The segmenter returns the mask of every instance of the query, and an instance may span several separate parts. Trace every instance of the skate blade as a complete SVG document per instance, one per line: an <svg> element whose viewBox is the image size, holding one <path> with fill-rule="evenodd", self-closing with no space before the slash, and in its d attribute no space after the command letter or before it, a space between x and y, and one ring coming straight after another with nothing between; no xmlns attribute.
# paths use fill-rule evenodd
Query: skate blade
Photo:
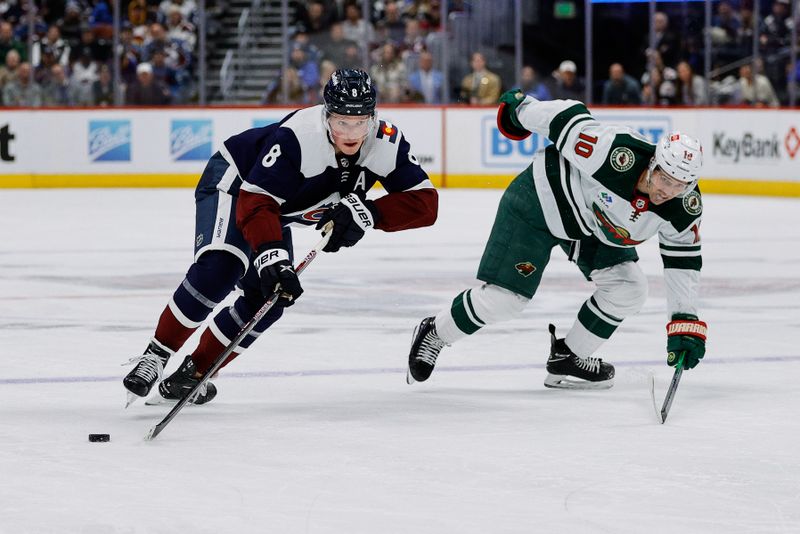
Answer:
<svg viewBox="0 0 800 534"><path fill-rule="evenodd" d="M410 369L407 370L406 381L408 385L411 385L417 382L416 381L411 374L411 373Z"/></svg>
<svg viewBox="0 0 800 534"><path fill-rule="evenodd" d="M127 395L125 409L126 409L133 404L138 400L141 398L133 393L127 391Z"/></svg>
<svg viewBox="0 0 800 534"><path fill-rule="evenodd" d="M595 382L580 380L581 379L573 380L567 377L567 375L560 375L548 374L548 375L544 382L545 387L557 389L589 390L608 389L612 387L614 382L612 378L608 380Z"/></svg>

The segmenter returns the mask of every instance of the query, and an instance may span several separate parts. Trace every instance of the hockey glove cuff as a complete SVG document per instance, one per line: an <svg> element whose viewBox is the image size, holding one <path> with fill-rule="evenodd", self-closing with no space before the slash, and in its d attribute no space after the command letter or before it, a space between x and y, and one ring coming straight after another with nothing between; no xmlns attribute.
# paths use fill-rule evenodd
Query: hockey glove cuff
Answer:
<svg viewBox="0 0 800 534"><path fill-rule="evenodd" d="M276 305L286 307L293 305L295 301L304 292L292 265L288 252L282 242L269 242L260 246L253 262L254 267L258 273L260 279L262 294L266 297L271 296L279 287L281 291Z"/></svg>
<svg viewBox="0 0 800 534"><path fill-rule="evenodd" d="M672 316L672 321L668 323L666 328L668 337L667 346L667 364L675 367L683 353L684 368L691 369L695 367L704 356L707 333L707 324L693 315L687 314L676 314Z"/></svg>
<svg viewBox="0 0 800 534"><path fill-rule="evenodd" d="M333 221L333 227L329 241L323 249L326 252L336 252L342 247L350 247L354 245L365 235L365 231L375 227L379 213L373 201L363 200L355 194L351 193L341 199L340 203L326 211L316 225L316 229L322 229L329 221Z"/></svg>
<svg viewBox="0 0 800 534"><path fill-rule="evenodd" d="M525 129L517 117L517 108L525 101L525 96L520 89L512 89L504 93L500 98L500 105L497 116L497 126L501 133L507 138L518 141L523 140L529 136L531 132Z"/></svg>

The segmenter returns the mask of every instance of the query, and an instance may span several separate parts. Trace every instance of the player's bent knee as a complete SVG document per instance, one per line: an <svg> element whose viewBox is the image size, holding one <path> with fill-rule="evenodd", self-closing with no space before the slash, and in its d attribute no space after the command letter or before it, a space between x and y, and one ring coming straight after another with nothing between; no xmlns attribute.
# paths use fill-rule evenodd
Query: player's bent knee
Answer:
<svg viewBox="0 0 800 534"><path fill-rule="evenodd" d="M526 297L520 295L512 291L487 283L478 288L474 289L471 293L471 300L477 316L483 318L486 323L491 323L508 320L515 318L525 309L530 300Z"/></svg>
<svg viewBox="0 0 800 534"><path fill-rule="evenodd" d="M634 262L626 262L607 269L603 269L592 273L592 278L598 288L594 296L598 306L605 312L617 317L623 318L639 312L646 302L648 295L648 282L646 276L638 265Z"/></svg>

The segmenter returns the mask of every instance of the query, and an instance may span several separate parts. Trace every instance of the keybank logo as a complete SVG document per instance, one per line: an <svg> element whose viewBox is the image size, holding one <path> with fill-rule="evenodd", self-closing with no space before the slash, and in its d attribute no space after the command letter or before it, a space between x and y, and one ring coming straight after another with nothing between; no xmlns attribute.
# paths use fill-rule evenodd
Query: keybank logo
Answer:
<svg viewBox="0 0 800 534"><path fill-rule="evenodd" d="M172 120L170 138L170 155L174 161L206 161L211 157L213 140L213 128L211 120Z"/></svg>
<svg viewBox="0 0 800 534"><path fill-rule="evenodd" d="M90 161L131 161L131 126L129 120L115 120L113 121L89 121L88 152Z"/></svg>
<svg viewBox="0 0 800 534"><path fill-rule="evenodd" d="M496 125L496 117L492 115L483 117L481 124L482 136L481 158L484 166L490 168L506 168L520 170L530 164L535 152L553 143L544 136L534 133L522 141L512 141L501 134ZM597 120L605 124L615 124L628 126L636 130L648 141L656 143L661 136L672 130L672 123L670 117L657 115L651 116L642 116L605 114L601 112L593 115Z"/></svg>

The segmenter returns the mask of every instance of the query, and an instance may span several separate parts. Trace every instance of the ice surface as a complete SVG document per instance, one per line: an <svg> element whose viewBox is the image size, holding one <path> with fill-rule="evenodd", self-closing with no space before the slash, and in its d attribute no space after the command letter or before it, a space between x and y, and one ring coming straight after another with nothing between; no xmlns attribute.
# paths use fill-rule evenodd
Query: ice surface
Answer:
<svg viewBox="0 0 800 534"><path fill-rule="evenodd" d="M219 396L210 406L186 408L153 443L142 439L169 407L124 406L121 363L143 351L162 308L191 261L193 236L193 192L181 190L25 190L0 192L3 218L0 282L0 533L343 533L722 532L729 533L800 532L800 421L799 417L800 337L800 201L710 196L705 201L703 315L709 326L708 355L698 368L685 373L666 425L656 423L647 387L648 372L655 372L660 402L672 373L664 363L664 294L656 242L640 246L641 264L650 278L651 294L642 313L628 320L599 354L617 365L617 383L612 390L591 392L552 391L542 386L550 320L565 332L591 288L556 249L538 295L520 319L484 330L444 351L434 376L426 384L405 385L404 368L411 331L418 320L445 307L458 292L471 285L501 192L442 190L440 220L434 228L391 234L371 233L355 248L319 257L303 275L306 292L298 304L218 379ZM300 257L319 239L315 231L296 231L296 252ZM88 443L88 433L111 433L111 443Z"/></svg>

